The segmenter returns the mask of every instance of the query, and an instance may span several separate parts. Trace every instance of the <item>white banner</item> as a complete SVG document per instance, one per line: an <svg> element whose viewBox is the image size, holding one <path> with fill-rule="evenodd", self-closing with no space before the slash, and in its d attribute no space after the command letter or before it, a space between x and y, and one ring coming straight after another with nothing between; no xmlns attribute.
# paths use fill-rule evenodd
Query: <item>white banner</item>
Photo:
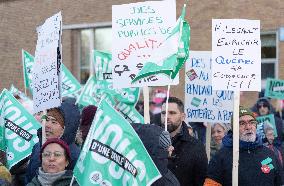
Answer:
<svg viewBox="0 0 284 186"><path fill-rule="evenodd" d="M190 55L189 59L186 64L185 71L185 104L186 122L215 122L230 123L233 110L233 92L228 90L224 91L219 90L217 91L212 90L211 67L211 51L190 51Z"/></svg>
<svg viewBox="0 0 284 186"><path fill-rule="evenodd" d="M260 20L228 19L213 19L212 22L212 82L214 90L223 90L246 91L261 91L261 52L260 29Z"/></svg>
<svg viewBox="0 0 284 186"><path fill-rule="evenodd" d="M131 84L132 79L136 76L143 66L151 57L160 45L169 35L171 30L174 26L176 21L176 5L174 0L169 0L165 1L151 1L128 4L120 5L113 5L112 8L112 57L113 81L114 88L142 87L143 86L159 86L171 84L178 84L178 77L172 80L169 77L162 74L157 75L153 75Z"/></svg>

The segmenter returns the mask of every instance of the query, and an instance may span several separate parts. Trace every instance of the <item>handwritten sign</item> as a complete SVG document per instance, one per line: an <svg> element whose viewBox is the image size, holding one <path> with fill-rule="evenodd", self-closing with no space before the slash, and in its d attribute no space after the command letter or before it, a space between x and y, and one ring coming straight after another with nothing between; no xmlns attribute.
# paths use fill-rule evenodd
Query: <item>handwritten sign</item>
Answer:
<svg viewBox="0 0 284 186"><path fill-rule="evenodd" d="M45 109L47 109L60 106L61 102L61 67L61 46L62 20L61 11L53 16L47 19L44 24L37 28L38 37L35 54L35 63L33 69L33 81L32 79L33 86L33 90L34 112L36 113Z"/></svg>
<svg viewBox="0 0 284 186"><path fill-rule="evenodd" d="M176 21L176 6L175 1L170 0L168 1L151 1L112 6L112 37L113 41L112 50L112 54L113 64L112 62L114 88L142 87L143 86L161 86L161 81L165 85L178 83L178 77L173 81L168 77L164 75L153 75L131 84L131 82L142 68L145 62L150 59L157 49L170 33L170 32Z"/></svg>
<svg viewBox="0 0 284 186"><path fill-rule="evenodd" d="M215 122L230 123L233 110L233 92L228 90L224 91L220 90L216 91L212 90L211 67L211 51L190 51L190 56L186 64L185 71L185 104L186 122Z"/></svg>
<svg viewBox="0 0 284 186"><path fill-rule="evenodd" d="M260 20L228 19L213 19L212 22L212 82L214 90L223 90L246 91L260 91L261 87L261 52L260 29Z"/></svg>
<svg viewBox="0 0 284 186"><path fill-rule="evenodd" d="M267 97L278 99L284 99L284 80L283 80L269 78L266 80L266 84L265 95Z"/></svg>

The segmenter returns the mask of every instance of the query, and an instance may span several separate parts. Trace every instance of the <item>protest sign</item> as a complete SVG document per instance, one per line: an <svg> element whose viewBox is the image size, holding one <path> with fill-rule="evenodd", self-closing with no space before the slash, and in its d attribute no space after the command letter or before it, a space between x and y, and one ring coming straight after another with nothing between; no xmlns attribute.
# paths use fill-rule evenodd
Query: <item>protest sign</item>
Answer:
<svg viewBox="0 0 284 186"><path fill-rule="evenodd" d="M260 20L228 19L212 19L212 84L214 90L223 90L246 91L260 91L261 87L261 52L260 29Z"/></svg>
<svg viewBox="0 0 284 186"><path fill-rule="evenodd" d="M95 50L94 53L94 63L95 71L96 83L95 87L96 91L95 90L96 97L102 97L103 94L109 94L110 99L112 99L114 103L121 102L132 105L135 105L139 98L140 90L139 88L126 88L118 89L113 87L112 70L111 62L112 60L112 55L108 53Z"/></svg>
<svg viewBox="0 0 284 186"><path fill-rule="evenodd" d="M112 61L113 77L113 84L115 88L139 87L146 86L158 86L178 83L178 77L173 81L168 77L164 75L152 75L142 79L132 84L131 82L142 68L146 61L148 61L160 45L169 35L176 21L176 6L175 1L171 0L166 1L150 1L112 6L112 55L113 63Z"/></svg>
<svg viewBox="0 0 284 186"><path fill-rule="evenodd" d="M265 125L269 125L273 128L274 132L274 136L277 137L278 135L277 136L277 131L275 123L275 119L273 114L267 114L269 115L261 116L260 116L256 118L258 122L257 128L257 132L262 139L266 137L265 136L264 131Z"/></svg>
<svg viewBox="0 0 284 186"><path fill-rule="evenodd" d="M162 73L168 76L173 79L177 76L179 71L187 59L189 55L189 51L190 29L189 24L184 20L186 11L186 6L184 5L181 15L177 21L175 27L171 30L171 34L162 43L156 51L152 56L155 56L150 58L151 62L146 62L144 66L134 79L133 78L132 83L136 82L140 79L153 75Z"/></svg>
<svg viewBox="0 0 284 186"><path fill-rule="evenodd" d="M25 87L30 89L31 93L32 91L32 70L34 62L34 57L26 51L22 49L22 59L23 67L24 81Z"/></svg>
<svg viewBox="0 0 284 186"><path fill-rule="evenodd" d="M99 106L90 130L74 170L74 175L80 185L88 186L96 184L109 186L114 185L150 185L161 176L157 168L149 155L142 142L130 124L119 114L104 100L102 100Z"/></svg>
<svg viewBox="0 0 284 186"><path fill-rule="evenodd" d="M23 159L27 157L31 154L33 146L38 142L37 131L41 126L31 114L16 100L8 90L4 89L0 97L1 98L0 103L0 121L1 125L0 129L2 136L4 130L4 136L0 137L5 140L4 141L5 146L0 149L6 152L7 156L7 164L9 169Z"/></svg>
<svg viewBox="0 0 284 186"><path fill-rule="evenodd" d="M233 92L226 90L227 91L220 90L216 91L212 90L211 65L211 51L190 51L191 54L185 66L185 111L186 115L185 122L213 122L230 123L233 110Z"/></svg>
<svg viewBox="0 0 284 186"><path fill-rule="evenodd" d="M265 97L268 97L278 99L284 99L284 80L282 80L269 78L266 80Z"/></svg>
<svg viewBox="0 0 284 186"><path fill-rule="evenodd" d="M62 97L69 96L69 97L78 92L81 88L81 86L77 79L76 79L63 63L62 64ZM32 70L34 62L34 57L30 54L27 52L23 50L23 58L24 70L25 84L32 92Z"/></svg>
<svg viewBox="0 0 284 186"><path fill-rule="evenodd" d="M32 72L33 74L33 94L34 108L34 112L38 112L47 109L60 106L61 102L61 53L61 44L62 24L62 20L61 11L46 20L44 24L37 28L38 37L35 54L35 61Z"/></svg>

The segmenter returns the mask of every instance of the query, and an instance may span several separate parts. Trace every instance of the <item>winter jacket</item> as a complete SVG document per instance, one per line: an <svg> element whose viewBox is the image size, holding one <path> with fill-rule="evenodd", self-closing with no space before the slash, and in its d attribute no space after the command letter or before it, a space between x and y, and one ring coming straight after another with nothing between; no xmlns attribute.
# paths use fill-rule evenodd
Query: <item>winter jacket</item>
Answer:
<svg viewBox="0 0 284 186"><path fill-rule="evenodd" d="M55 181L52 185L53 186L69 186L71 182L73 174L72 175L72 171L68 170L70 171L66 171L66 173L61 177ZM37 176L33 178L31 182L26 185L28 186L43 186L39 181ZM79 186L75 179L74 180L72 186Z"/></svg>
<svg viewBox="0 0 284 186"><path fill-rule="evenodd" d="M69 98L62 102L62 103L60 107L59 108L60 112L63 114L64 118L64 126L65 126L63 135L62 135L61 139L65 141L69 146L70 151L71 155L71 161L67 167L67 170L73 170L73 169L80 154L80 149L75 143L75 138L76 134L80 121L80 113L78 108L75 104L75 99L73 98ZM25 182L26 184L30 182L36 175L36 171L41 165L40 155L41 143L41 127L38 131L38 136L40 141L36 144L34 145L30 159L30 161L27 169Z"/></svg>
<svg viewBox="0 0 284 186"><path fill-rule="evenodd" d="M257 137L255 142L248 142L240 141L239 148L239 159L238 176L239 174L238 184L241 186L276 186L281 185L280 165L275 156L273 152L266 147L263 146L260 137ZM232 149L233 143L232 132L230 131L223 139L223 146L220 150L211 160L208 167L208 171L207 178L208 178L217 182L223 186L232 186L232 164L233 154Z"/></svg>
<svg viewBox="0 0 284 186"><path fill-rule="evenodd" d="M260 117L260 114L257 108L257 105L261 102L265 102L268 106L269 104L269 113L267 114L273 114L274 116L275 122L277 133L277 137L275 139L275 144L276 142L279 147L284 140L283 127L283 123L282 119L275 115L275 111L273 107L267 98L263 97L261 98L259 98L254 107L255 110L256 108L256 112Z"/></svg>
<svg viewBox="0 0 284 186"><path fill-rule="evenodd" d="M143 143L147 151L151 157L158 169L162 176L163 177L159 179L152 184L152 186L180 186L179 182L173 173L167 168L168 162L168 153L164 148L159 145L159 137L163 130L162 128L156 125L152 124L140 124L134 123L136 124L131 124Z"/></svg>
<svg viewBox="0 0 284 186"><path fill-rule="evenodd" d="M172 171L179 181L181 186L194 186L203 185L206 175L208 162L204 145L199 141L189 135L187 127L185 123L183 122L180 133L177 134L172 140L172 145L174 146L174 150L172 156L169 160L168 168Z"/></svg>

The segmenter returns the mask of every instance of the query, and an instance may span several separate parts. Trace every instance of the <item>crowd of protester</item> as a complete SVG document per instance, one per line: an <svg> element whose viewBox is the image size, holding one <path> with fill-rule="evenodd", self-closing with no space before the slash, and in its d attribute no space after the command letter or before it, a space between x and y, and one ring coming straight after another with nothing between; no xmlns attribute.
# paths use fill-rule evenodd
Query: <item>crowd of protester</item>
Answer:
<svg viewBox="0 0 284 186"><path fill-rule="evenodd" d="M168 110L166 110L166 99L160 104L159 113L155 107L155 103L151 101L151 124L143 125L135 123L131 124L144 144L148 152L162 175L163 176L152 185L161 186L166 185L197 186L201 185L210 186L221 186L232 185L233 133L231 123L215 123L211 126L199 122L185 123L184 103L176 97L168 97ZM31 155L16 165L9 171L5 166L6 162L5 153L1 152L0 173L0 185L38 186L43 185L70 185L73 170L97 110L97 106L89 105L81 110L75 103L75 98L68 98L63 100L60 107L47 110L46 115L41 112L33 115L39 122L46 121L45 126L46 141L42 143L42 128L38 130L39 142L34 145ZM284 135L282 118L278 117L269 99L261 97L251 109L240 107L239 112L239 173L239 185L283 185L284 181L283 162L283 146ZM264 138L261 138L257 132L258 123L255 117L268 115L273 114L275 121L276 131L270 123L264 123L263 130ZM205 135L206 127L211 127L210 157L206 155L205 144ZM138 102L137 110L144 114L143 103ZM163 130L167 122L167 131ZM72 185L78 185L75 179Z"/></svg>

